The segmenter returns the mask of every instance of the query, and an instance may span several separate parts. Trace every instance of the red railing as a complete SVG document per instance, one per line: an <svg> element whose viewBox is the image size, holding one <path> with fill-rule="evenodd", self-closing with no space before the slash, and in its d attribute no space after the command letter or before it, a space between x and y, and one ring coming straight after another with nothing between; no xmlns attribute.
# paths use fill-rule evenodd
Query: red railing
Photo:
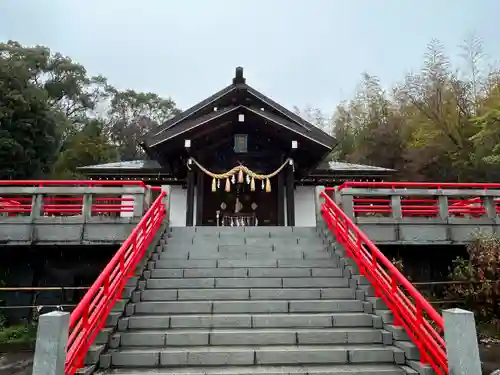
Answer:
<svg viewBox="0 0 500 375"><path fill-rule="evenodd" d="M73 375L78 369L83 367L86 354L98 334L105 324L108 316L115 303L121 296L124 287L129 278L133 275L138 262L144 257L146 250L152 241L158 229L161 225L165 217L165 211L164 198L166 194L163 190L114 256L71 314L70 319L70 332L68 341L65 371L65 375Z"/></svg>
<svg viewBox="0 0 500 375"><path fill-rule="evenodd" d="M479 183L422 183L400 182L346 182L336 188L339 191L350 188L404 190L401 199L401 213L403 217L439 217L439 212L438 199L432 197L432 190L437 190L448 189L455 190L464 190L464 197L448 197L448 216L461 217L466 215L474 217L480 217L486 214L486 210L483 197L475 197L467 196L467 190L475 189L478 190L500 190L500 184L488 183L483 184ZM391 198L379 197L371 197L364 195L362 197L353 196L353 211L355 216L359 216L377 214L382 216L392 214ZM495 205L496 212L500 215L500 199L496 198L493 201ZM416 189L429 189L429 197L423 196L421 192L417 192Z"/></svg>
<svg viewBox="0 0 500 375"><path fill-rule="evenodd" d="M11 200L6 198L0 197L0 213L7 213L9 217L10 216L16 216L15 214L17 213L21 204L19 201Z"/></svg>
<svg viewBox="0 0 500 375"><path fill-rule="evenodd" d="M433 189L437 190L448 189L480 189L484 190L493 189L500 189L500 183L438 183L416 182L360 182L348 181L339 186L338 189L341 190L345 188L362 188L385 189L393 189L391 190L400 189Z"/></svg>
<svg viewBox="0 0 500 375"><path fill-rule="evenodd" d="M102 180L0 180L0 186L14 186L35 187L58 186L64 187L65 186L70 186L74 187L81 186L89 187L104 186L102 187L111 186L137 186L144 187L148 186L142 181L136 180L129 180L131 181L123 180L112 181Z"/></svg>
<svg viewBox="0 0 500 375"><path fill-rule="evenodd" d="M448 370L445 343L443 337L443 319L429 303L392 263L334 202L327 194L330 189L326 189L321 194L325 201L322 205L321 213L323 218L339 243L343 245L348 255L355 261L363 275L367 277L373 286L377 296L381 297L393 313L395 319L394 324L403 326L413 342L418 346L421 362L429 364L440 375L448 374Z"/></svg>
<svg viewBox="0 0 500 375"><path fill-rule="evenodd" d="M82 180L73 181L57 180L38 181L36 180L20 180L16 181L2 180L0 186L37 187L76 187L80 186L85 187L120 187L125 186L148 187L141 181L104 181ZM83 196L44 196L40 213L43 216L72 215L83 215ZM104 215L120 213L132 213L134 210L134 197L129 197L97 196L92 199L90 210L91 215ZM15 196L7 198L0 198L0 213L6 213L10 216L25 215L29 215L32 210L32 196Z"/></svg>

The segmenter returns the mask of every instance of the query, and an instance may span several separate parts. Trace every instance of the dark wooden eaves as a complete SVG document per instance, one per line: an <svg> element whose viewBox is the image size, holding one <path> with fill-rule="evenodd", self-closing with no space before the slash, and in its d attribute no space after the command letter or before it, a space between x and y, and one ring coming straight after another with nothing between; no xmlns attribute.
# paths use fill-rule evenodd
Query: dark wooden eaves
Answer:
<svg viewBox="0 0 500 375"><path fill-rule="evenodd" d="M164 123L156 128L152 133L151 138L156 136L169 129L173 127L180 122L185 120L196 113L212 103L216 101L235 90L236 90L237 86L233 84L231 84L207 98L191 107L173 118L168 120Z"/></svg>
<svg viewBox="0 0 500 375"><path fill-rule="evenodd" d="M198 118L194 118L181 123L179 123L175 126L173 126L152 137L148 141L148 147L154 147L162 143L179 135L195 128L199 126L212 121L216 119L226 115L236 110L242 106L232 106L216 111L214 111L204 116Z"/></svg>

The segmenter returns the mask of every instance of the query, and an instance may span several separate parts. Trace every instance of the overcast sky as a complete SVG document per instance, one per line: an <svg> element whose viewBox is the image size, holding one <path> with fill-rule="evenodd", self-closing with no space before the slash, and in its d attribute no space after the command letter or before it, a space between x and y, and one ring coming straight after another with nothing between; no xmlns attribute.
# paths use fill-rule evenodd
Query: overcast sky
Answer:
<svg viewBox="0 0 500 375"><path fill-rule="evenodd" d="M379 76L384 86L389 87L404 76L405 72L419 68L428 41L438 37L447 47L452 58L459 56L457 46L468 33L474 32L482 37L487 51L492 59L500 59L500 0L233 0L0 0L0 40L12 39L28 45L42 44L71 57L85 66L91 74L104 74L116 87L155 92L164 96L171 96L183 110L230 83L236 66L243 65L247 83L288 107L296 105L302 108L308 105L330 111L341 101L351 96L363 71Z"/></svg>

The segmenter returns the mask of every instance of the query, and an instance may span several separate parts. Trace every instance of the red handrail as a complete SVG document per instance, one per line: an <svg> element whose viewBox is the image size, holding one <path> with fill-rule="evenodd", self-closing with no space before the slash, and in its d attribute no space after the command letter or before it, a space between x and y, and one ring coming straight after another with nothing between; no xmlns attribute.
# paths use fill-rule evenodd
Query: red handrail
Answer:
<svg viewBox="0 0 500 375"><path fill-rule="evenodd" d="M448 370L445 343L443 337L443 319L429 303L392 263L334 202L324 190L321 194L325 201L322 205L321 213L323 218L339 243L343 245L348 255L353 258L363 275L367 277L373 286L377 296L381 297L393 313L395 318L394 324L403 326L410 337L419 349L421 362L430 364L437 374L441 375L448 374Z"/></svg>
<svg viewBox="0 0 500 375"><path fill-rule="evenodd" d="M158 190L147 186L143 181L110 181L86 180L0 180L0 186L38 186L36 187L58 186L79 187L77 186L94 187L98 186L107 187L111 187L134 186L154 190ZM41 207L41 215L81 215L83 210L83 196L75 197L59 197L43 197L43 203ZM96 197L93 201L90 210L92 215L97 215L123 213L134 213L134 198L130 197ZM32 207L32 197L15 197L17 205L1 204L2 200L0 197L0 213L6 213L10 216L18 216L15 214L30 214Z"/></svg>
<svg viewBox="0 0 500 375"><path fill-rule="evenodd" d="M163 190L113 257L76 307L71 314L69 327L70 331L68 342L65 369L65 375L73 375L78 369L83 367L86 354L98 334L103 327L112 308L121 295L124 287L129 278L133 275L138 262L143 258L147 249L165 218L165 206L163 202L166 194Z"/></svg>
<svg viewBox="0 0 500 375"><path fill-rule="evenodd" d="M37 186L41 187L46 186L54 186L58 185L65 186L65 185L76 186L80 185L83 186L135 186L146 187L146 185L143 181L137 180L0 180L0 186Z"/></svg>
<svg viewBox="0 0 500 375"><path fill-rule="evenodd" d="M438 189L436 190L445 189L485 189L483 190L492 189L500 189L500 183L445 183L411 182L362 182L348 181L337 187L340 191L345 188L376 188L380 189L387 188L391 189L402 188L400 189L409 188L415 188Z"/></svg>
<svg viewBox="0 0 500 375"><path fill-rule="evenodd" d="M414 195L423 195L419 192L413 192L412 189L419 189L440 190L445 189L464 190L464 196L468 195L466 190L479 189L486 191L490 189L500 190L500 184L492 183L431 183L409 182L346 182L339 186L334 188L325 188L326 192L340 191L344 189L352 188L369 189L403 189L406 191L401 195L407 195L407 198L401 196L401 212L403 217L438 217L439 213L438 200L433 197L415 199ZM477 218L486 214L486 209L481 198L472 196L466 199L448 198L448 215L459 217L466 215ZM384 197L366 197L353 197L353 213L357 216L359 214L392 214L391 200ZM500 199L496 198L493 201L495 205L496 212L500 215Z"/></svg>

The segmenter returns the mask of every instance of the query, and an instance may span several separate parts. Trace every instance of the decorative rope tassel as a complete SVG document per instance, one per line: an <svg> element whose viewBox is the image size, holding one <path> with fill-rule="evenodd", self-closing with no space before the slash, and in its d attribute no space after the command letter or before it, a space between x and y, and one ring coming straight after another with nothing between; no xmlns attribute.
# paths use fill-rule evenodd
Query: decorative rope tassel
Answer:
<svg viewBox="0 0 500 375"><path fill-rule="evenodd" d="M240 169L238 175L238 183L243 183L244 181L244 176L243 171L244 170Z"/></svg>
<svg viewBox="0 0 500 375"><path fill-rule="evenodd" d="M230 192L231 187L230 187L231 185L230 180L228 177L226 180L225 190L226 192Z"/></svg>
<svg viewBox="0 0 500 375"><path fill-rule="evenodd" d="M255 191L255 180L253 176L251 179L250 185L250 189L251 191Z"/></svg>
<svg viewBox="0 0 500 375"><path fill-rule="evenodd" d="M266 184L265 189L267 193L271 192L271 184L269 178L266 179Z"/></svg>
<svg viewBox="0 0 500 375"><path fill-rule="evenodd" d="M213 178L212 185L212 192L216 192L217 184L217 182L215 178Z"/></svg>

